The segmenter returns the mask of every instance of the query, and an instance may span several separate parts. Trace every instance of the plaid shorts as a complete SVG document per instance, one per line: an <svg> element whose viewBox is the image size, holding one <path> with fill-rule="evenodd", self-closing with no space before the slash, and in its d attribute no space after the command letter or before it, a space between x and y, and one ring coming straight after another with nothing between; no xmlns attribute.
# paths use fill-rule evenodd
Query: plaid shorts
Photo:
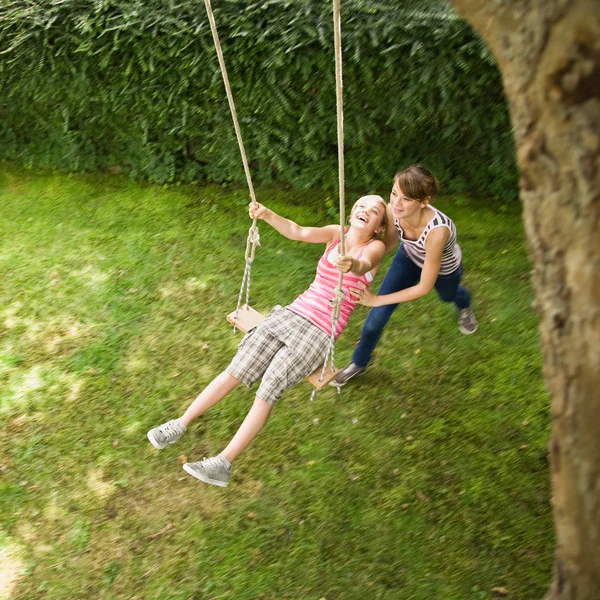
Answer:
<svg viewBox="0 0 600 600"><path fill-rule="evenodd" d="M277 306L271 311L266 319L246 334L239 345L237 354L226 370L230 374L249 387L262 377L256 396L273 406L280 398L283 392L309 375L324 362L331 337L309 321L287 309Z"/></svg>

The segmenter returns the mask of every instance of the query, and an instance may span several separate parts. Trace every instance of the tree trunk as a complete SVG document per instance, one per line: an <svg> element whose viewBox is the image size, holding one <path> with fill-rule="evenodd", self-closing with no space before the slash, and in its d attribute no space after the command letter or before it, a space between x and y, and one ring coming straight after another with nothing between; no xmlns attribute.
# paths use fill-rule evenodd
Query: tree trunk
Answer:
<svg viewBox="0 0 600 600"><path fill-rule="evenodd" d="M545 376L552 400L552 437L550 443L554 513L557 541L553 582L545 600L600 600L600 275L600 71L600 3L590 0L452 0L452 4L484 38L494 55L501 72L512 117L520 176L520 187L529 252L534 265L535 304L541 318L540 327Z"/></svg>
<svg viewBox="0 0 600 600"><path fill-rule="evenodd" d="M511 111L520 173L520 190L530 255L534 265L534 281L546 380L552 397L552 435L550 450L557 542L553 582L546 600L598 600L600 596L600 328L600 123L600 4L592 0L452 0L452 4L484 38L493 53L504 79L504 88Z"/></svg>

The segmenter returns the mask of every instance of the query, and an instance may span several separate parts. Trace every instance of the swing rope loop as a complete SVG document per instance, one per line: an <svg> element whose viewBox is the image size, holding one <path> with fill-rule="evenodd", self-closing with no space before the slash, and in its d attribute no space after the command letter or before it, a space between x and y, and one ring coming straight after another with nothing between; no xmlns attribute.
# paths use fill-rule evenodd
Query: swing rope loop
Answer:
<svg viewBox="0 0 600 600"><path fill-rule="evenodd" d="M255 248L257 245L260 246L260 239L258 227L256 225L256 220L254 220L249 230L248 235L245 254L245 258L246 262L252 263L254 261L255 253Z"/></svg>
<svg viewBox="0 0 600 600"><path fill-rule="evenodd" d="M210 0L204 0L208 18L217 55L231 114L238 144L240 151L250 196L252 202L255 206L257 203L252 180L233 97L214 16L211 5ZM246 248L245 257L246 265L243 277L235 314L237 319L245 286L246 286L246 304L249 304L250 282L250 266L254 259L256 246L260 246L260 239L257 224L257 220L255 217L249 230Z"/></svg>
<svg viewBox="0 0 600 600"><path fill-rule="evenodd" d="M336 99L337 129L338 161L339 195L340 229L340 235L339 252L341 256L345 256L345 192L344 169L344 138L342 56L340 0L333 0L334 41L335 53ZM342 303L345 297L343 289L343 275L340 271L337 288L332 303L332 328L329 346L321 371L319 381L323 381L329 362L332 373L335 369L335 356L334 352L335 344L335 334L339 320ZM311 394L311 401L316 396L316 387ZM338 386L338 395L341 390Z"/></svg>

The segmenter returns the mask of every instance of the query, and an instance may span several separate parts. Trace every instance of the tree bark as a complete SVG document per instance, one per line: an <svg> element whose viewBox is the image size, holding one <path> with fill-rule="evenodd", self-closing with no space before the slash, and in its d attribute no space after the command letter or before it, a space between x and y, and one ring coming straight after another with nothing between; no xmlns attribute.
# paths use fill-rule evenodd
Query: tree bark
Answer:
<svg viewBox="0 0 600 600"><path fill-rule="evenodd" d="M557 540L553 581L545 600L600 600L600 158L600 2L589 0L451 0L455 8L480 33L494 55L501 72L512 118L520 177L520 188L529 252L534 265L535 306L540 315L540 333L545 376L552 400L552 437L549 445L553 492L554 516Z"/></svg>

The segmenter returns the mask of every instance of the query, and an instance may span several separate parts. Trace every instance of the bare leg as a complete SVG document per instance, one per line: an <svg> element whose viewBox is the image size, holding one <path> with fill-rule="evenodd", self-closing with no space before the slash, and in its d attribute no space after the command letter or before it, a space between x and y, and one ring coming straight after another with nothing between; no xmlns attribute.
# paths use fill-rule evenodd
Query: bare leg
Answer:
<svg viewBox="0 0 600 600"><path fill-rule="evenodd" d="M188 408L180 419L186 427L195 419L219 401L239 384L240 380L236 378L224 371L214 379L208 385L192 403Z"/></svg>
<svg viewBox="0 0 600 600"><path fill-rule="evenodd" d="M273 406L263 400L256 398L248 414L238 430L228 445L220 454L231 463L244 450L260 431L268 419Z"/></svg>

